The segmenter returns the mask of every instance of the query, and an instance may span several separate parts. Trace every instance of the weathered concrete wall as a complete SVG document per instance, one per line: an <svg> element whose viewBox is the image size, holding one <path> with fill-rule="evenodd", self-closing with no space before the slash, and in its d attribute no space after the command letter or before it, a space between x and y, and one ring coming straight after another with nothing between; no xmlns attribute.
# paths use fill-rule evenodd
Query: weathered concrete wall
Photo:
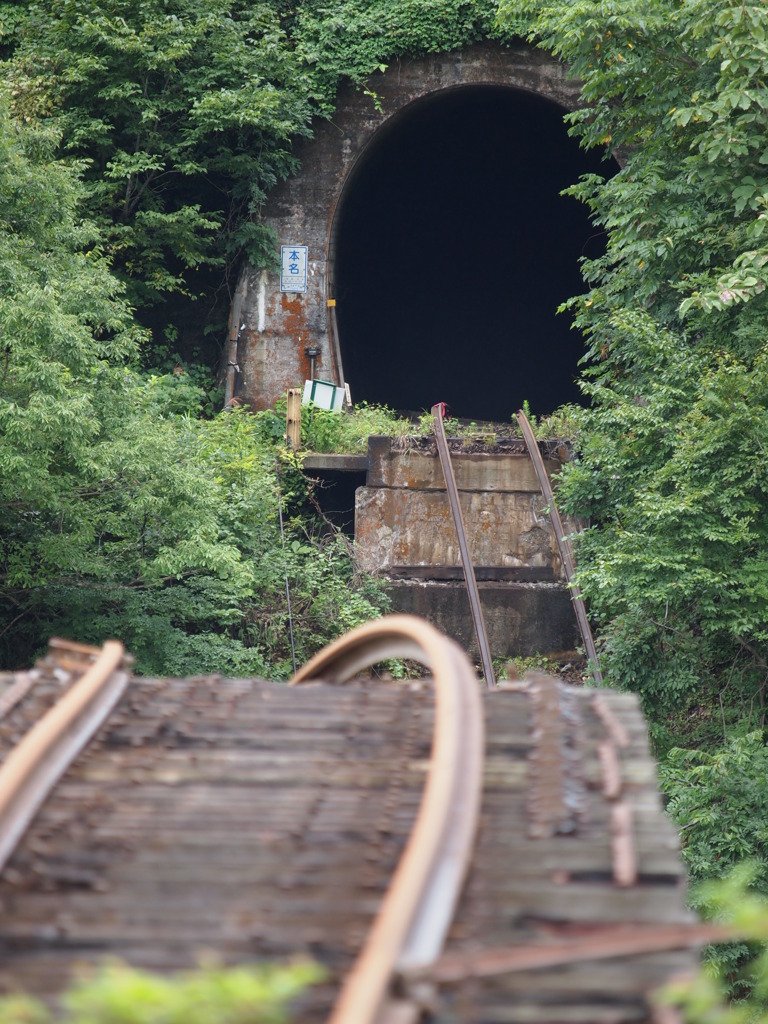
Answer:
<svg viewBox="0 0 768 1024"><path fill-rule="evenodd" d="M369 571L385 571L398 567L439 567L460 565L460 553L446 493L397 489L359 488L356 502L356 541L361 567ZM550 526L542 514L536 519L536 509L544 505L539 495L475 493L462 491L459 497L472 560L475 567L534 568L549 568L553 579L560 575L560 561Z"/></svg>
<svg viewBox="0 0 768 1024"><path fill-rule="evenodd" d="M522 444L509 450L465 451L455 445L451 455L472 560L479 577L478 583L492 654L499 657L569 650L577 645L578 630L554 535L530 459ZM365 570L395 578L388 586L394 610L421 615L476 654L474 627L464 583L449 569L461 565L456 533L437 452L395 447L389 437L370 437L366 485L356 490L355 542L358 561ZM557 458L547 458L546 465L550 475L562 465ZM565 530L576 531L577 523L564 519Z"/></svg>
<svg viewBox="0 0 768 1024"><path fill-rule="evenodd" d="M468 444L465 450L454 444L451 459L458 490L464 491L532 493L540 495L541 491L533 466L525 450L525 445L520 440L511 451L500 450L500 445L489 443L487 451L475 451ZM403 488L445 491L445 482L441 466L432 443L429 451L411 446L406 442L402 448L393 447L390 437L370 437L368 445L368 469L366 483L368 487ZM550 476L562 466L560 458L545 458L545 465Z"/></svg>
<svg viewBox="0 0 768 1024"><path fill-rule="evenodd" d="M344 378L335 326L333 266L335 217L346 181L375 135L392 125L409 104L439 92L474 85L502 85L538 94L571 109L577 104L578 86L558 61L522 43L507 48L488 42L458 52L401 60L370 79L368 86L376 95L378 105L360 89L342 88L332 122L317 123L314 139L297 143L296 154L301 161L301 172L274 190L264 210L264 222L275 229L281 245L308 245L309 253L307 292L281 294L279 273L244 268L232 306L229 359L241 366L237 394L254 408L267 408L289 387L300 386L311 370L305 350L308 345L320 346L315 375L340 384Z"/></svg>
<svg viewBox="0 0 768 1024"><path fill-rule="evenodd" d="M491 652L494 658L529 657L536 654L552 654L574 650L581 643L569 593L565 586L552 583L519 583L477 582ZM466 588L464 582L399 580L386 585L395 612L421 616L455 640L476 659L479 654Z"/></svg>
<svg viewBox="0 0 768 1024"><path fill-rule="evenodd" d="M436 454L394 450L389 438L370 438L367 485L356 492L355 539L360 565L369 572L388 572L409 567L431 567L436 578L441 567L460 566L460 554L440 464ZM544 502L528 455L521 453L487 452L453 452L452 459L471 556L475 567L519 570L524 579L526 570L547 569L550 579L562 579L562 566L553 529L543 510ZM549 474L561 465L558 460L548 459ZM565 522L566 530L575 530L576 524Z"/></svg>

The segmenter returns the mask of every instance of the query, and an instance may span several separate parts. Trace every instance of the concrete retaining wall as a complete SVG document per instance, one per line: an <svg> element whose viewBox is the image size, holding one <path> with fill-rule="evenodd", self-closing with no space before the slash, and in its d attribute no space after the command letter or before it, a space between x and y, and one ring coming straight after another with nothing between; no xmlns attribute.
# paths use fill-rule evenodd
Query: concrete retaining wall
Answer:
<svg viewBox="0 0 768 1024"><path fill-rule="evenodd" d="M479 586L492 652L499 657L568 650L577 646L577 628L554 534L529 457L520 443L517 451L463 451L454 443L452 457L471 556L480 579ZM435 451L396 447L389 438L370 438L367 484L356 491L355 536L358 560L364 570L393 577L389 589L395 610L424 616L471 651L476 647L468 600L461 578L459 549L440 464ZM550 476L561 464L557 458L547 459ZM565 530L573 533L579 524L565 519Z"/></svg>
<svg viewBox="0 0 768 1024"><path fill-rule="evenodd" d="M478 588L491 651L494 658L528 657L537 654L553 654L574 650L581 643L568 589L563 584L547 583L479 583ZM462 582L399 580L386 585L393 611L421 616L454 639L476 659L479 655L466 588Z"/></svg>
<svg viewBox="0 0 768 1024"><path fill-rule="evenodd" d="M355 534L360 565L369 572L384 572L412 567L431 567L433 578L440 578L440 568L460 566L460 554L440 464L435 452L398 450L387 437L369 439L369 466L366 486L357 490ZM489 569L518 570L521 579L531 578L529 570L546 570L550 580L562 579L562 567L554 532L545 511L545 504L529 458L521 443L516 451L502 451L490 446L486 452L454 450L452 459L473 565ZM562 465L558 459L547 459L549 475ZM567 521L564 527L571 533L578 525Z"/></svg>

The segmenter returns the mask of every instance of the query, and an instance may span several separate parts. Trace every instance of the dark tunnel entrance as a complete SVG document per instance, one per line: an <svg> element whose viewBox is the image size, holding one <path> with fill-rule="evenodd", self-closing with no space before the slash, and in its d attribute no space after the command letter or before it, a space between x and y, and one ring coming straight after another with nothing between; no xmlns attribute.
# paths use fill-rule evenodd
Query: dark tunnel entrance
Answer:
<svg viewBox="0 0 768 1024"><path fill-rule="evenodd" d="M509 88L477 86L451 90L411 105L393 124L382 129L363 156L345 188L335 226L334 278L339 338L345 373L354 400L383 403L400 410L424 410L437 401L447 401L452 416L507 421L526 399L535 414L548 413L564 402L577 402L582 398L574 380L584 343L567 314L555 315L559 303L584 290L578 260L602 252L603 241L579 201L558 194L585 172L614 173L616 165L581 151L576 141L568 137L560 107L537 96Z"/></svg>

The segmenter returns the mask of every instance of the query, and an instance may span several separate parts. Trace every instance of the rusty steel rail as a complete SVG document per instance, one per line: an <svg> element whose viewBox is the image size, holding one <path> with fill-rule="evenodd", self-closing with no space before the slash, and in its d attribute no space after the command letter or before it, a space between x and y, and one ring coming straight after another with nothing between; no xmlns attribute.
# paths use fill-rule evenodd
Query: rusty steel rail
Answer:
<svg viewBox="0 0 768 1024"><path fill-rule="evenodd" d="M119 671L124 655L123 645L116 641L108 641L101 650L56 640L51 646L97 658L80 678L30 730L10 753L0 769L0 870L1 872L42 804L56 783L106 719L124 692L128 679L127 673Z"/></svg>
<svg viewBox="0 0 768 1024"><path fill-rule="evenodd" d="M360 671L386 658L403 657L417 660L432 672L436 689L436 712L430 767L419 814L389 888L352 971L346 979L328 1024L408 1024L417 1020L421 1012L417 1004L392 994L392 981L402 973L426 967L438 959L456 909L474 845L481 796L484 756L483 712L474 669L458 645L421 620L409 615L387 617L354 630L313 657L293 678L292 685L315 680L343 683Z"/></svg>
<svg viewBox="0 0 768 1024"><path fill-rule="evenodd" d="M525 413L521 410L515 415L520 427L538 480L549 509L549 515L555 534L570 590L573 605L586 653L593 666L593 677L597 683L602 683L603 679L599 666L599 661L586 611L586 607L579 586L574 582L575 570L575 562L572 545L565 533L560 515L555 502L552 488L532 428Z"/></svg>
<svg viewBox="0 0 768 1024"><path fill-rule="evenodd" d="M443 424L445 403L438 403L432 407L435 438L459 545L460 554L470 605L486 686L490 689L495 688L495 679L490 650L473 564L470 556L464 523L459 500L458 492Z"/></svg>
<svg viewBox="0 0 768 1024"><path fill-rule="evenodd" d="M409 980L423 979L443 983L462 981L542 968L566 966L593 961L627 957L686 949L697 949L707 945L738 940L744 937L732 925L700 924L660 925L634 924L630 926L614 925L590 927L564 937L559 943L481 950L475 953L446 955L440 958L432 967L408 972Z"/></svg>

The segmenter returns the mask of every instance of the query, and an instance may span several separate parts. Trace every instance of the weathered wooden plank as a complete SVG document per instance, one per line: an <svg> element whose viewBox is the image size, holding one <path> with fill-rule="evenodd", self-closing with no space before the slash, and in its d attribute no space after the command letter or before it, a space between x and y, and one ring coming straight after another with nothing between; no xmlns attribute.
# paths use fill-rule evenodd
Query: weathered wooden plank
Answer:
<svg viewBox="0 0 768 1024"><path fill-rule="evenodd" d="M168 969L193 963L198 948L215 945L228 962L312 950L338 972L346 971L366 932L416 814L427 766L432 728L432 683L315 685L298 690L251 680L139 680L98 744L80 758L43 812L0 886L0 989L26 980L45 993L58 991L74 961L108 952L140 964ZM583 925L688 919L674 882L681 877L673 831L661 814L643 721L633 697L599 691L626 731L630 745L619 752L624 798L632 803L640 873L638 886L620 891L612 884L612 863L597 747L605 738L605 726L592 707L593 691L570 691L567 734L575 745L568 763L584 782L584 804L573 832L536 841L528 838L525 817L533 737L528 694L510 689L486 697L488 742L481 827L476 858L449 942L457 949L497 944L547 942L560 921ZM673 966L692 962L688 954L510 976L444 993L442 1020L562 1023L642 1020L646 992ZM333 983L311 998L302 1021L322 1020L333 998ZM13 735L25 728L24 709L16 708ZM55 699L53 685L39 699Z"/></svg>

